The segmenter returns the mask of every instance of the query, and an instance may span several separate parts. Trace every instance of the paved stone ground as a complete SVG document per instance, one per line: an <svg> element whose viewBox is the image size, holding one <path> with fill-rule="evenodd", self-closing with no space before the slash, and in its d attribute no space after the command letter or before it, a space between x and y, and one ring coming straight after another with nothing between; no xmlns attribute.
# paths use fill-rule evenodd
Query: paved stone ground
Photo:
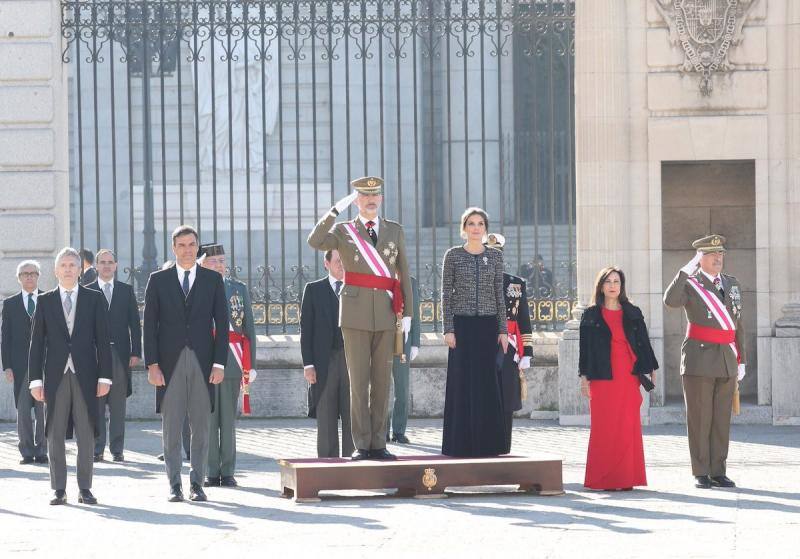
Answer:
<svg viewBox="0 0 800 559"><path fill-rule="evenodd" d="M168 503L164 466L154 458L160 447L160 424L153 422L129 422L125 464L102 463L96 466L93 489L101 504L93 507L78 505L74 466L69 470L68 507L49 507L50 491L46 467L19 465L13 424L0 424L0 558L35 554L40 557L163 557L204 556L245 557L308 556L308 552L323 551L326 556L505 557L751 557L765 553L772 557L800 557L800 429L795 427L734 426L728 473L741 486L734 490L698 490L691 483L684 428L677 425L647 427L644 431L649 487L624 494L587 491L582 485L588 429L579 427L561 427L552 422L516 420L513 450L516 454L545 452L563 455L566 494L555 498L491 492L510 488L483 488L436 500L401 499L375 493L355 493L327 498L316 504L298 504L280 497L276 458L315 455L314 423L306 420L243 420L238 431L240 489L209 489L209 503ZM400 454L438 453L441 435L440 420L411 420L407 434L415 444L389 447ZM69 444L68 464L75 465L74 444Z"/></svg>

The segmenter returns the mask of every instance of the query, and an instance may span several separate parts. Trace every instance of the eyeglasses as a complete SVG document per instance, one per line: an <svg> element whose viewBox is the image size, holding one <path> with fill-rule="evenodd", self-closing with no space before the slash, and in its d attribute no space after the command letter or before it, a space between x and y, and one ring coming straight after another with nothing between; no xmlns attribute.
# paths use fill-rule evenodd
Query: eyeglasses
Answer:
<svg viewBox="0 0 800 559"><path fill-rule="evenodd" d="M34 272L22 272L18 275L21 277L36 277L40 275L39 272Z"/></svg>

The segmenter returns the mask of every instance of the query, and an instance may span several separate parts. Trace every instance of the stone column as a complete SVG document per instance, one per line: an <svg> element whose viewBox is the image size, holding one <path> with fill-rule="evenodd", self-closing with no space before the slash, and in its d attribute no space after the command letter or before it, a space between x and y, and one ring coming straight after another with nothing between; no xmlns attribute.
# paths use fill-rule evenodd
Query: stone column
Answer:
<svg viewBox="0 0 800 559"><path fill-rule="evenodd" d="M58 0L2 0L0 4L0 196L1 202L0 214L0 296L5 297L20 289L15 277L16 264L23 259L34 258L42 263L43 272L40 284L45 289L55 285L52 259L56 250L69 242L67 91L66 67L61 62L60 6ZM0 385L0 419L15 418L10 386L3 381Z"/></svg>
<svg viewBox="0 0 800 559"><path fill-rule="evenodd" d="M630 260L627 249L631 238L631 229L627 211L623 207L630 198L630 119L627 46L627 3L623 0L596 1L592 0L576 0L575 61L576 212L578 299L584 305L589 302L595 273L604 266L616 264L626 267ZM578 310L559 343L559 413L562 423L588 423L588 405L580 398L577 366L578 350L577 321L582 313Z"/></svg>
<svg viewBox="0 0 800 559"><path fill-rule="evenodd" d="M773 375L772 392L773 424L778 425L800 425L800 385L797 364L800 360L800 303L787 303L783 309L783 317L775 323L775 334L771 343Z"/></svg>

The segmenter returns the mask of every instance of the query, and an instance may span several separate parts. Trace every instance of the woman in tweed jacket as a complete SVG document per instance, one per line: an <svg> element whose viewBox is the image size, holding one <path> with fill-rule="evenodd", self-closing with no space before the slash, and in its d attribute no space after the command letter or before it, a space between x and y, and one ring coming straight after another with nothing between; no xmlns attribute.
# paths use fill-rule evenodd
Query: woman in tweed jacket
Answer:
<svg viewBox="0 0 800 559"><path fill-rule="evenodd" d="M442 278L442 297L445 340L449 348L442 453L449 456L472 457L497 455L504 452L504 433L501 396L496 371L496 363L499 350L504 355L508 345L503 284L503 252L483 245L490 222L484 210L472 206L464 212L461 219L461 236L467 243L448 250L444 258Z"/></svg>

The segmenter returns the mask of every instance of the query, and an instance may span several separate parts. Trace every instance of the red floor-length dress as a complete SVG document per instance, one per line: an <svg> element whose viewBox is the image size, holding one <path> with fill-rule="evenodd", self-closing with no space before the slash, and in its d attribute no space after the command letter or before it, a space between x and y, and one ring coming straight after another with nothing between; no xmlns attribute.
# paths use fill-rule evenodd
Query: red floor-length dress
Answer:
<svg viewBox="0 0 800 559"><path fill-rule="evenodd" d="M599 489L621 489L647 485L640 418L641 397L639 378L632 373L636 357L628 342L623 329L623 310L612 311L602 307L602 315L612 334L611 360L612 380L597 380L590 383L590 408L591 426L584 485L588 488Z"/></svg>

